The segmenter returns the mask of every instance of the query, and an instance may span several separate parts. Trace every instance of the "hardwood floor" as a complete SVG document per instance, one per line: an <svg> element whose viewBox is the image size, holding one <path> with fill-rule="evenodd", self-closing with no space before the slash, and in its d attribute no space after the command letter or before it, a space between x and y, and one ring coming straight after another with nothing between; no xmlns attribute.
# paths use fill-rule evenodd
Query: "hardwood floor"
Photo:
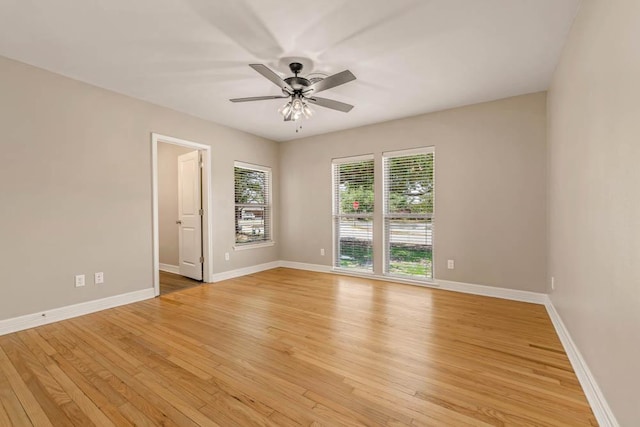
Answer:
<svg viewBox="0 0 640 427"><path fill-rule="evenodd" d="M173 292L186 289L197 286L203 285L203 282L194 280L180 275L163 271L160 271L159 274L160 294L162 295Z"/></svg>
<svg viewBox="0 0 640 427"><path fill-rule="evenodd" d="M200 286L153 299L0 337L0 425L68 425L293 426L303 425L456 426L503 425L526 426L597 425L543 306L350 277L280 268L211 285Z"/></svg>

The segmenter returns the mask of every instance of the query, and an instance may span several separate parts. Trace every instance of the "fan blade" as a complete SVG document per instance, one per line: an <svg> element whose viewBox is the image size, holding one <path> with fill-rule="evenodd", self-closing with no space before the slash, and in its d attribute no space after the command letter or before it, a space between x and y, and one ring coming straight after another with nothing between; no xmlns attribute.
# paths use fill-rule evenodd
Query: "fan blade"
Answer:
<svg viewBox="0 0 640 427"><path fill-rule="evenodd" d="M356 79L356 78L348 69L339 73L330 76L310 86L304 93L316 93L347 83Z"/></svg>
<svg viewBox="0 0 640 427"><path fill-rule="evenodd" d="M262 64L250 64L250 66L256 71L275 84L283 90L290 92L293 92L293 90L289 84L288 84L274 72L269 68Z"/></svg>
<svg viewBox="0 0 640 427"><path fill-rule="evenodd" d="M334 100L330 99L323 98L312 96L314 97L310 97L304 98L311 103L319 106L336 110L343 112L349 112L355 106Z"/></svg>
<svg viewBox="0 0 640 427"><path fill-rule="evenodd" d="M252 97L238 98L230 99L231 102L241 102L258 101L263 100L278 99L282 99L289 98L289 96L261 96L257 97Z"/></svg>

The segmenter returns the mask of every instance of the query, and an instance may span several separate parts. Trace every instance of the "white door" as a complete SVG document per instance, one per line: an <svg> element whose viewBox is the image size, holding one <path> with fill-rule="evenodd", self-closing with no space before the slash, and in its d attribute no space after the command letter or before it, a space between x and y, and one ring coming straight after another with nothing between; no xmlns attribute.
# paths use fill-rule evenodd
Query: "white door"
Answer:
<svg viewBox="0 0 640 427"><path fill-rule="evenodd" d="M202 226L201 193L201 177L200 156L197 150L178 157L178 210L179 217L177 222L179 226L179 271L181 275L201 281L203 276L202 263Z"/></svg>

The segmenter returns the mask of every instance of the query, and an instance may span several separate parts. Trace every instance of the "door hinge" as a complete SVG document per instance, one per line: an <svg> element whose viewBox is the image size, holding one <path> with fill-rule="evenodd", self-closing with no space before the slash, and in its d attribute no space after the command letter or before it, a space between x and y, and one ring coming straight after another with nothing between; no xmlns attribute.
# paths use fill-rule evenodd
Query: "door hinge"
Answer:
<svg viewBox="0 0 640 427"><path fill-rule="evenodd" d="M200 258L200 262L201 264L204 263L204 257L201 256Z"/></svg>
<svg viewBox="0 0 640 427"><path fill-rule="evenodd" d="M204 213L202 208L200 209L199 210L199 215L202 216L203 214Z"/></svg>

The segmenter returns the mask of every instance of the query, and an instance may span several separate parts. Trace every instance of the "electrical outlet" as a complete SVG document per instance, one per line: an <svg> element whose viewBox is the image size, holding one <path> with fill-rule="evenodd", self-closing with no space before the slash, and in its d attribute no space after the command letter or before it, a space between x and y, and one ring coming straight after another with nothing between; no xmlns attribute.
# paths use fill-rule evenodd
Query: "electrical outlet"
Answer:
<svg viewBox="0 0 640 427"><path fill-rule="evenodd" d="M555 290L555 277L552 276L551 279L551 289L552 291Z"/></svg>
<svg viewBox="0 0 640 427"><path fill-rule="evenodd" d="M455 267L454 260L451 259L447 261L447 268L450 269L454 269Z"/></svg>
<svg viewBox="0 0 640 427"><path fill-rule="evenodd" d="M320 249L320 254L321 256L325 256L325 249L323 248Z"/></svg>
<svg viewBox="0 0 640 427"><path fill-rule="evenodd" d="M225 252L224 258L225 256L225 261L229 261L230 259L230 257L229 252Z"/></svg>
<svg viewBox="0 0 640 427"><path fill-rule="evenodd" d="M94 274L94 280L95 284L103 284L104 282L104 273L102 272L98 272Z"/></svg>
<svg viewBox="0 0 640 427"><path fill-rule="evenodd" d="M85 275L76 275L75 278L75 287L81 287L85 286Z"/></svg>

